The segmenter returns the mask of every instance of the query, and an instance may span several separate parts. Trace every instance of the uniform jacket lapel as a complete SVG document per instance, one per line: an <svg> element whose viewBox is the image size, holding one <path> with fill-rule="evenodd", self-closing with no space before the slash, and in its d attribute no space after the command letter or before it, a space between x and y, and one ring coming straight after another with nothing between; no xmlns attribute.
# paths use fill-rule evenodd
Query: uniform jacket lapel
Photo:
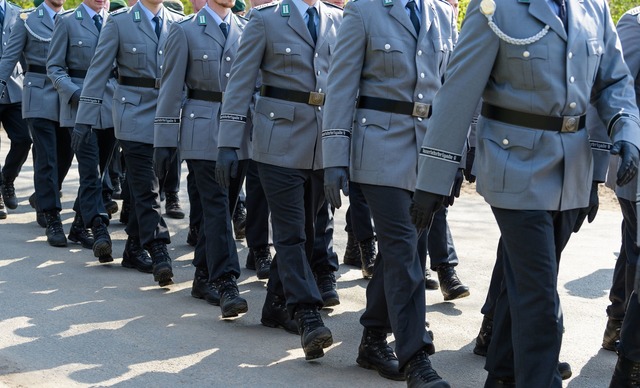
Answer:
<svg viewBox="0 0 640 388"><path fill-rule="evenodd" d="M222 46L225 47L225 51L232 47L240 39L241 33L241 28L238 24L237 17L232 14L231 16L229 32L226 41Z"/></svg>
<svg viewBox="0 0 640 388"><path fill-rule="evenodd" d="M568 38L568 42L567 47L572 47L572 43L576 39L578 34L577 32L580 28L581 20L585 18L586 11L583 5L583 0L567 0L568 24L568 31L570 31Z"/></svg>
<svg viewBox="0 0 640 388"><path fill-rule="evenodd" d="M290 11L288 18L288 25L310 45L310 46L315 47L315 44L304 21L297 9L296 5L287 0L284 0L281 5L282 8L286 3L289 7Z"/></svg>
<svg viewBox="0 0 640 388"><path fill-rule="evenodd" d="M418 36L412 24L406 11L403 6L401 1L395 0L392 6L388 7L389 9L390 15L394 18L417 39Z"/></svg>
<svg viewBox="0 0 640 388"><path fill-rule="evenodd" d="M158 42L158 39L156 35L153 27L147 17L144 11L140 6L139 3L136 3L133 8L131 12L131 16L134 20L138 26L138 28L142 30L142 32L155 42ZM136 21L136 17L135 12L139 12L138 13L140 20Z"/></svg>
<svg viewBox="0 0 640 388"><path fill-rule="evenodd" d="M78 6L77 10L74 12L78 12L79 9L82 14L82 17L81 24L86 30L90 31L93 35L98 36L99 36L99 32L95 26L95 22L94 21L89 15L84 6ZM103 22L104 24L104 19Z"/></svg>
<svg viewBox="0 0 640 388"><path fill-rule="evenodd" d="M420 31L421 33L429 31L432 24L435 18L435 7L430 0L422 0L421 3L421 24Z"/></svg>
<svg viewBox="0 0 640 388"><path fill-rule="evenodd" d="M319 17L320 21L319 26L319 32L318 41L315 47L321 47L325 40L326 40L327 32L330 31L333 25L333 20L330 13L325 5L321 2L319 2L319 10L320 8Z"/></svg>
<svg viewBox="0 0 640 388"><path fill-rule="evenodd" d="M567 34L561 21L560 20L545 0L532 0L529 4L529 13L536 18L545 24L549 25L551 29L555 31L562 39L567 40Z"/></svg>
<svg viewBox="0 0 640 388"><path fill-rule="evenodd" d="M206 21L206 25L204 26L204 30L205 34L213 38L221 47L225 47L225 39L223 34L220 28L216 23L209 13L209 12L203 9L199 13L198 18L204 16Z"/></svg>
<svg viewBox="0 0 640 388"><path fill-rule="evenodd" d="M51 31L53 31L54 25L54 23L52 19L49 15L47 10L45 9L43 5L38 6L42 11L43 14L41 18L40 16L41 22L44 26L45 26ZM34 11L39 13L39 10Z"/></svg>

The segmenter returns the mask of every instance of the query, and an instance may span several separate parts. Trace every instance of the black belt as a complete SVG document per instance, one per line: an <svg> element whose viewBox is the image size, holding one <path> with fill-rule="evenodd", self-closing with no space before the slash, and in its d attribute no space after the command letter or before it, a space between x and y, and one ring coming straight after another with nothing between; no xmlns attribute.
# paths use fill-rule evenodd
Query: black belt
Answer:
<svg viewBox="0 0 640 388"><path fill-rule="evenodd" d="M303 92L266 85L262 85L260 89L260 95L262 96L284 100L294 102L303 103L315 106L321 106L324 104L325 94L317 92Z"/></svg>
<svg viewBox="0 0 640 388"><path fill-rule="evenodd" d="M85 78L87 73L87 70L72 69L68 69L67 72L70 77L77 78Z"/></svg>
<svg viewBox="0 0 640 388"><path fill-rule="evenodd" d="M142 87L159 89L160 85L160 79L156 78L157 79L151 78L140 78L134 77L118 76L118 83L122 85L129 86Z"/></svg>
<svg viewBox="0 0 640 388"><path fill-rule="evenodd" d="M46 66L34 65L27 65L27 72L30 72L42 74L47 74Z"/></svg>
<svg viewBox="0 0 640 388"><path fill-rule="evenodd" d="M380 98L365 96L361 96L358 98L357 109L368 109L392 113L408 115L416 117L427 118L431 116L431 105L417 102L409 102Z"/></svg>
<svg viewBox="0 0 640 388"><path fill-rule="evenodd" d="M188 89L187 94L187 98L200 100L212 102L222 102L224 93L222 92L193 89Z"/></svg>
<svg viewBox="0 0 640 388"><path fill-rule="evenodd" d="M584 128L586 120L586 115L557 117L547 116L517 111L492 105L487 103L483 103L481 112L482 116L490 119L517 126L544 130L548 130L560 132L575 132Z"/></svg>

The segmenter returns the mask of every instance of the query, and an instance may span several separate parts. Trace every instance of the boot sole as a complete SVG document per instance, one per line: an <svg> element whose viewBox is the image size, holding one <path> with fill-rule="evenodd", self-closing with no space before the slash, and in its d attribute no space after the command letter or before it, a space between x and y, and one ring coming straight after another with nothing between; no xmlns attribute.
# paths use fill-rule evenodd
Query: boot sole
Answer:
<svg viewBox="0 0 640 388"><path fill-rule="evenodd" d="M67 241L61 241L59 242L47 240L48 244L54 247L67 247Z"/></svg>
<svg viewBox="0 0 640 388"><path fill-rule="evenodd" d="M303 343L303 350L305 354L305 360L311 360L323 357L324 353L323 349L328 347L333 344L333 340L332 335L329 329L325 327L321 327L323 328L316 329L317 332L314 337L305 347Z"/></svg>
<svg viewBox="0 0 640 388"><path fill-rule="evenodd" d="M481 347L475 346L473 350L473 353L480 356L485 357L487 356L487 348L483 348Z"/></svg>
<svg viewBox="0 0 640 388"><path fill-rule="evenodd" d="M261 318L261 324L264 326L272 328L281 328L287 332L292 334L299 335L299 331L290 330L285 326L279 322L275 320L267 318Z"/></svg>
<svg viewBox="0 0 640 388"><path fill-rule="evenodd" d="M169 264L168 266L162 266L153 270L154 281L158 282L159 286L162 287L173 284L172 278L173 276L172 269Z"/></svg>
<svg viewBox="0 0 640 388"><path fill-rule="evenodd" d="M458 299L469 296L470 294L470 290L469 292L468 290L461 293L455 293L444 296L444 300L447 301Z"/></svg>
<svg viewBox="0 0 640 388"><path fill-rule="evenodd" d="M109 255L100 256L98 257L98 261L101 263L109 263L114 261L114 260L111 254L107 254Z"/></svg>
<svg viewBox="0 0 640 388"><path fill-rule="evenodd" d="M92 248L94 256L99 258L103 256L110 256L112 253L112 247L111 243L105 240L106 241L97 241L94 243Z"/></svg>
<svg viewBox="0 0 640 388"><path fill-rule="evenodd" d="M398 381L405 381L406 379L403 373L398 372L396 373L386 371L377 367L377 365L359 356L356 361L359 366L366 369L373 370L377 371L380 376L391 380Z"/></svg>
<svg viewBox="0 0 640 388"><path fill-rule="evenodd" d="M222 317L225 318L235 317L248 311L248 306L246 301L242 300L235 303L226 310L222 309Z"/></svg>
<svg viewBox="0 0 640 388"><path fill-rule="evenodd" d="M268 279L270 275L270 269L268 268L265 270L258 270L257 273L257 278L261 280Z"/></svg>
<svg viewBox="0 0 640 388"><path fill-rule="evenodd" d="M10 199L6 199L3 195L4 202L6 207L11 210L14 210L18 208L17 200L13 200L17 202L14 202Z"/></svg>

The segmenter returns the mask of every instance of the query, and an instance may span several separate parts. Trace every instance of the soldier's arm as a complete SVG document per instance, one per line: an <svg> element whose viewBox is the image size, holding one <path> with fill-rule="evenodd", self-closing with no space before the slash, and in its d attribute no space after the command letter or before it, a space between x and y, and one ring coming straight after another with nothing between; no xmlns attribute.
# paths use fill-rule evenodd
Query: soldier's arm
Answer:
<svg viewBox="0 0 640 388"><path fill-rule="evenodd" d="M50 44L49 55L47 61L47 75L51 80L55 88L61 97L62 101L69 103L74 92L80 89L77 85L73 83L67 72L67 66L66 59L69 39L68 28L68 24L67 20L63 18L59 18L54 29Z"/></svg>
<svg viewBox="0 0 640 388"><path fill-rule="evenodd" d="M338 33L335 52L328 75L327 96L323 121L322 143L323 155L323 167L349 167L351 135L355 106L355 102L359 87L366 49L366 34L363 19L357 4L349 2L345 9L342 23Z"/></svg>
<svg viewBox="0 0 640 388"><path fill-rule="evenodd" d="M24 48L27 42L27 31L25 25L25 21L19 17L12 30L8 44L4 49L0 61L0 90L5 90L6 82L12 74L17 62L21 59Z"/></svg>
<svg viewBox="0 0 640 388"><path fill-rule="evenodd" d="M180 127L180 113L182 105L182 97L185 83L188 58L188 42L183 29L179 23L174 23L171 28L166 42L165 49L164 71L162 77L154 124L154 147L177 147Z"/></svg>
<svg viewBox="0 0 640 388"><path fill-rule="evenodd" d="M76 122L81 124L96 125L99 119L103 95L106 87L107 82L112 73L112 67L118 53L119 37L119 33L117 25L113 16L106 19L106 22L102 29L97 45L95 53L92 59L84 82L77 115Z"/></svg>
<svg viewBox="0 0 640 388"><path fill-rule="evenodd" d="M247 115L251 103L256 82L266 46L266 34L264 22L258 10L251 12L251 17L243 33L242 41L239 47L236 59L231 68L229 81L225 91L225 97L221 108L220 125L218 140L218 147L241 148L242 139L248 139L244 132L249 130L246 125Z"/></svg>

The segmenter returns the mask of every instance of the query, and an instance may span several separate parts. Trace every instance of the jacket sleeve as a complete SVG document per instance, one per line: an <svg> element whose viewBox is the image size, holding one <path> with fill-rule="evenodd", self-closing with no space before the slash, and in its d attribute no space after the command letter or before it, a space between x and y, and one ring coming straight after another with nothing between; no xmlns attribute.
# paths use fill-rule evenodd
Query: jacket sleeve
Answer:
<svg viewBox="0 0 640 388"><path fill-rule="evenodd" d="M80 89L77 85L73 83L67 72L67 66L66 59L68 47L68 23L66 18L59 18L54 29L50 45L49 55L47 61L47 75L51 80L55 88L61 97L61 102L69 103L72 95L75 91Z"/></svg>
<svg viewBox="0 0 640 388"><path fill-rule="evenodd" d="M17 62L22 58L22 54L28 38L27 35L27 31L25 25L26 22L19 18L14 25L8 44L4 49L0 61L0 89L4 90L7 81L12 74Z"/></svg>

